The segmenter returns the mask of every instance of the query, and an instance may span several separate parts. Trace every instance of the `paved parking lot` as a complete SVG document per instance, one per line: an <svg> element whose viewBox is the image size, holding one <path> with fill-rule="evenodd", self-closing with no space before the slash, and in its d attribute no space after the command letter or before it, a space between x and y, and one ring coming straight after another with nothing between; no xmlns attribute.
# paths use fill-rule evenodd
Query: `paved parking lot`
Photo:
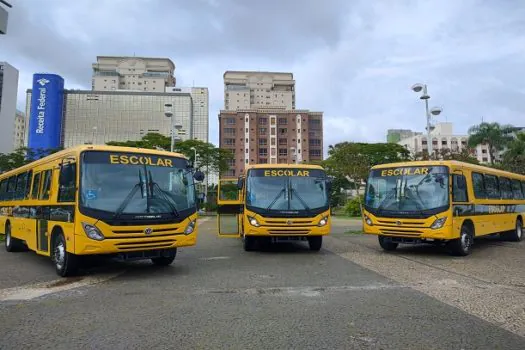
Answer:
<svg viewBox="0 0 525 350"><path fill-rule="evenodd" d="M144 347L203 349L217 348L238 349L355 349L525 349L525 311L524 242L518 244L495 241L478 242L472 256L454 259L435 247L408 247L393 253L382 253L374 237L344 233L359 230L360 222L335 219L333 233L320 253L309 252L306 244L280 245L261 252L244 252L238 240L216 238L214 221L207 218L202 222L198 246L181 250L173 266L160 269L146 262L120 263L97 261L79 277L65 280L57 278L49 261L30 253L0 254L0 349L23 348L71 348L124 349Z"/></svg>

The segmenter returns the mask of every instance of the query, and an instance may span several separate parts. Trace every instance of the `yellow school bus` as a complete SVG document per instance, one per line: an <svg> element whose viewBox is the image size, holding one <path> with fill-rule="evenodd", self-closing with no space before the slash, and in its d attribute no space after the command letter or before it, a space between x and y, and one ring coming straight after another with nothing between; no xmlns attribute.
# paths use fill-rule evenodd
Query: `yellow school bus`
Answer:
<svg viewBox="0 0 525 350"><path fill-rule="evenodd" d="M365 233L378 235L380 247L388 251L395 250L400 243L422 243L445 244L453 255L464 256L469 254L476 237L497 234L508 241L521 241L525 214L525 176L477 165L454 161L420 161L412 162L377 165L370 170L365 194L363 224Z"/></svg>
<svg viewBox="0 0 525 350"><path fill-rule="evenodd" d="M86 255L108 255L123 259L151 259L155 265L168 265L173 262L178 247L196 245L197 229L196 225L197 213L194 179L201 182L205 174L193 171L184 155L170 152L124 147L85 145L61 151L0 175L0 229L5 233L5 249L10 252L23 249L28 249L52 259L58 275L65 276L73 274L77 268L80 257Z"/></svg>
<svg viewBox="0 0 525 350"><path fill-rule="evenodd" d="M246 166L245 175L235 179L223 179L219 180L218 197L218 228L219 236L226 237L241 237L245 251L253 251L265 243L275 243L285 241L308 241L310 250L319 251L322 246L322 237L329 234L331 225L329 198L330 181L322 167L313 165L293 164L260 164Z"/></svg>

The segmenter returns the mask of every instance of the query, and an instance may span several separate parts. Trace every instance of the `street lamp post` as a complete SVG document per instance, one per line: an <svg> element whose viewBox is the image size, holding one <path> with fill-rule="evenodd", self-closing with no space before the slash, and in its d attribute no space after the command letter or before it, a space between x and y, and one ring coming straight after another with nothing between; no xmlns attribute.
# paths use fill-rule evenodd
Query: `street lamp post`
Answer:
<svg viewBox="0 0 525 350"><path fill-rule="evenodd" d="M97 126L94 126L92 129L92 144L95 144L95 135L97 130Z"/></svg>
<svg viewBox="0 0 525 350"><path fill-rule="evenodd" d="M182 128L182 124L176 124L176 118L175 118L171 109L173 104L169 103L165 103L167 104L164 104L164 114L167 118L171 118L171 142L170 149L172 153L174 151L175 139L175 134L179 132Z"/></svg>
<svg viewBox="0 0 525 350"><path fill-rule="evenodd" d="M412 90L417 93L422 92L420 99L425 100L425 111L427 127L426 126L427 132L427 142L428 148L429 158L432 159L433 153L432 141L431 136L431 117L432 115L436 116L440 114L443 110L439 107L434 107L429 110L429 106L428 101L430 98L427 91L427 85L418 83L412 86Z"/></svg>

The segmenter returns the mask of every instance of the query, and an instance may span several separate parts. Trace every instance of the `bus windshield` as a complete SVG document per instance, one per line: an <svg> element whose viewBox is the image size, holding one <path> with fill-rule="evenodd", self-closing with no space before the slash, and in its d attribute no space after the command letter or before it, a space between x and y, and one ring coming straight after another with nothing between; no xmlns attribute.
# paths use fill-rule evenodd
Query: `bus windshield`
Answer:
<svg viewBox="0 0 525 350"><path fill-rule="evenodd" d="M285 213L317 213L329 207L326 180L326 175L323 170L315 169L298 169L250 169L247 176L246 199L246 206L252 209Z"/></svg>
<svg viewBox="0 0 525 350"><path fill-rule="evenodd" d="M371 170L367 183L365 199L365 207L370 211L377 214L392 213L400 212L405 213L419 213L419 215L432 215L449 206L449 193L448 168L444 166L426 166L424 167L401 167Z"/></svg>
<svg viewBox="0 0 525 350"><path fill-rule="evenodd" d="M135 218L150 217L146 214L166 214L178 219L183 214L190 215L195 209L195 196L192 173L187 169L187 160L180 158L145 154L97 151L89 151L84 153L82 160L80 191L80 204L82 208L111 214L112 219L116 219L123 215L131 215Z"/></svg>

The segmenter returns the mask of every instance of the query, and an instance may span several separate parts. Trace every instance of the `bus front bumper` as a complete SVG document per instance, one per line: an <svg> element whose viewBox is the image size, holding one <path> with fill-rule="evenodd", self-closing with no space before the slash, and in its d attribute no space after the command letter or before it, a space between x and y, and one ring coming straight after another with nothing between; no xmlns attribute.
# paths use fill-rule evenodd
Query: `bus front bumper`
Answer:
<svg viewBox="0 0 525 350"><path fill-rule="evenodd" d="M195 246L197 238L197 232L195 231L188 235L178 234L163 236L157 236L130 238L108 237L101 241L94 240L82 235L75 235L75 254L80 255L101 255L156 250L170 250L179 247Z"/></svg>

